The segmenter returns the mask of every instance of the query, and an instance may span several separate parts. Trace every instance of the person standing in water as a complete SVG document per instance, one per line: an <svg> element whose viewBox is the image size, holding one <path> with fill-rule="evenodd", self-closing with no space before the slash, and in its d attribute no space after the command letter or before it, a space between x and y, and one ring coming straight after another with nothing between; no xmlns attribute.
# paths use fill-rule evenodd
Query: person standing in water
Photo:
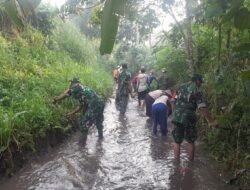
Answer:
<svg viewBox="0 0 250 190"><path fill-rule="evenodd" d="M129 94L132 92L131 83L131 76L130 72L127 71L127 64L122 64L122 67L121 72L118 76L118 87L116 95L116 101L117 107L121 114L125 114L126 111L129 98Z"/></svg>
<svg viewBox="0 0 250 190"><path fill-rule="evenodd" d="M143 68L142 67L141 72L138 76L137 83L138 99L138 104L140 108L140 106L144 107L145 103L145 99L146 95L147 94L149 89L148 90L147 78L147 74L145 74L145 69Z"/></svg>
<svg viewBox="0 0 250 190"><path fill-rule="evenodd" d="M195 126L197 121L196 114L196 109L198 109L208 122L210 126L216 127L218 126L217 121L213 120L208 110L207 104L205 103L203 95L201 91L201 86L203 81L202 76L198 74L194 74L191 79L191 81L180 86L180 87L177 91L177 98L173 115L172 123L174 124L174 128L172 132L173 137L175 142L174 145L174 151L175 157L178 161L180 158L180 150L181 144L185 138L188 143L188 152L189 160L192 161L194 160L195 146L195 142L197 138L197 132Z"/></svg>
<svg viewBox="0 0 250 190"><path fill-rule="evenodd" d="M104 116L103 114L105 105L103 100L101 96L97 95L95 91L94 91L88 87L81 84L79 79L78 78L74 78L69 82L71 82L69 87L63 93L58 96L54 97L52 103L55 103L66 98L71 97L78 100L79 104L75 109L65 115L70 118L75 114L81 111L82 111L82 113L80 119L81 130L83 134L83 142L85 143L87 139L87 136L89 128L94 124L98 130L98 134L99 138L103 138L103 124Z"/></svg>

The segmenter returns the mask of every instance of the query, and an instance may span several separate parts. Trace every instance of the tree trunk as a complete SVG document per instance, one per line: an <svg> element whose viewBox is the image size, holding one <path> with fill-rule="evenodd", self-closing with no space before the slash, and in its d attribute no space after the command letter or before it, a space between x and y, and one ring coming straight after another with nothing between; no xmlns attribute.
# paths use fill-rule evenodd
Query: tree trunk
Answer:
<svg viewBox="0 0 250 190"><path fill-rule="evenodd" d="M195 72L194 60L193 53L193 42L192 25L192 0L186 0L186 5L185 5L187 21L186 20L187 24L186 28L187 34L186 39L187 57L187 61L189 69L190 74Z"/></svg>
<svg viewBox="0 0 250 190"><path fill-rule="evenodd" d="M168 9L168 12L170 15L174 20L179 28L180 31L183 36L185 47L187 57L188 73L189 74L191 74L195 72L193 52L193 43L192 24L192 18L191 13L192 9L191 8L192 0L186 0L186 7L185 5L186 13L186 18L187 16L186 23L186 27L182 27L184 26L177 20L175 15L170 6Z"/></svg>

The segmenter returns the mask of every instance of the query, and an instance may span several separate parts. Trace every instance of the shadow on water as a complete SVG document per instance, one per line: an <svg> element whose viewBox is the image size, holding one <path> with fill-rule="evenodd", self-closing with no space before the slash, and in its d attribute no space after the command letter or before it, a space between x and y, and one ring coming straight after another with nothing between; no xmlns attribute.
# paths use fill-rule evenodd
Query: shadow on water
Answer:
<svg viewBox="0 0 250 190"><path fill-rule="evenodd" d="M1 185L1 190L87 190L167 190L165 189L174 190L223 190L234 189L221 182L212 162L208 160L205 154L201 151L201 147L198 143L196 158L193 164L188 162L184 144L181 155L182 159L180 163L175 162L172 145L173 143L170 132L167 137L161 137L160 133L157 137L152 137L150 124L146 122L147 118L142 110L138 108L136 100L130 100L127 113L121 116L115 107L114 99L105 107L104 134L103 140L98 139L95 128L91 129L86 142L85 146L79 145L80 133L76 134L57 149L53 149L50 153L31 163L25 167L13 177ZM171 125L169 125L169 131L171 130Z"/></svg>

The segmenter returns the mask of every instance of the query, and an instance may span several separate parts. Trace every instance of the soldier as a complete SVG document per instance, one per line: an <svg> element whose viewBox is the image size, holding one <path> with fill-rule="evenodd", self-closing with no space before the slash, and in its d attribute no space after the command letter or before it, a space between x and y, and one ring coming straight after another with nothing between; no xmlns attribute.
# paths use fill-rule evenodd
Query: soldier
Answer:
<svg viewBox="0 0 250 190"><path fill-rule="evenodd" d="M158 85L158 89L165 90L163 89L170 88L166 85L168 85L168 80L166 72L166 69L164 68L160 71L162 71L162 73L160 77L159 76Z"/></svg>
<svg viewBox="0 0 250 190"><path fill-rule="evenodd" d="M117 107L121 114L124 114L126 111L127 106L129 97L129 93L133 92L132 91L131 84L130 79L131 81L131 76L130 72L127 71L127 64L122 64L122 67L121 72L118 76L118 87L116 97L116 101Z"/></svg>
<svg viewBox="0 0 250 190"><path fill-rule="evenodd" d="M83 133L83 142L85 143L87 139L87 136L89 128L94 124L98 130L98 134L99 138L103 138L103 122L104 118L103 114L104 110L104 103L103 99L99 96L91 89L86 86L83 86L80 82L78 78L73 78L70 85L68 89L61 94L61 95L54 97L52 103L56 103L57 101L61 100L70 96L74 98L79 100L79 105L72 111L66 114L66 116L70 118L71 117L76 113L82 110L81 120L80 118L81 129Z"/></svg>
<svg viewBox="0 0 250 190"><path fill-rule="evenodd" d="M180 146L184 138L188 143L188 150L189 160L193 162L194 156L195 146L194 144L197 138L197 134L195 126L197 121L196 116L196 109L198 109L206 119L210 126L217 127L217 122L213 120L209 112L200 88L203 81L202 76L198 74L194 74L191 79L191 81L180 86L180 87L177 91L177 98L174 112L172 122L175 126L172 132L173 137L175 142L174 146L174 150L175 158L179 160L180 156Z"/></svg>
<svg viewBox="0 0 250 190"><path fill-rule="evenodd" d="M147 79L148 87L149 85L149 90L152 91L157 90L158 86L159 86L158 83L156 76L155 77L154 72L155 71L151 70Z"/></svg>

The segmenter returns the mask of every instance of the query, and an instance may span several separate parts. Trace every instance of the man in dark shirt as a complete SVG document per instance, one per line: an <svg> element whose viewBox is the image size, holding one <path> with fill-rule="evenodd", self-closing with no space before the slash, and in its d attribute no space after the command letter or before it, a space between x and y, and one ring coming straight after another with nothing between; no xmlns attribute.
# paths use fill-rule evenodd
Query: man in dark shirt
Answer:
<svg viewBox="0 0 250 190"><path fill-rule="evenodd" d="M175 158L179 160L180 154L180 146L184 138L188 143L188 150L189 160L193 162L194 156L194 152L195 148L194 144L197 138L197 134L195 126L197 121L196 116L196 109L198 109L206 119L211 126L217 127L217 122L213 120L209 112L208 111L207 104L205 103L203 95L200 89L202 82L202 76L198 74L193 74L191 81L180 86L180 87L177 91L177 98L174 112L172 122L176 126L172 132L173 137L175 142L174 146L174 150Z"/></svg>
<svg viewBox="0 0 250 190"><path fill-rule="evenodd" d="M79 105L72 111L68 113L67 112L67 117L71 117L76 113L82 110L82 113L80 121L81 125L81 129L83 133L83 136L84 142L86 141L89 128L94 124L98 130L98 134L99 138L103 138L103 122L104 118L103 114L104 110L104 102L102 98L94 91L88 87L81 84L78 78L73 78L70 85L68 89L61 94L61 95L54 97L53 102L54 103L61 100L71 96L72 97L78 100L79 100Z"/></svg>
<svg viewBox="0 0 250 190"><path fill-rule="evenodd" d="M127 71L127 64L122 64L122 68L121 72L118 76L118 87L116 97L116 101L117 107L121 114L124 114L126 111L129 97L129 93L133 92L132 91L131 84L131 75L129 71Z"/></svg>

